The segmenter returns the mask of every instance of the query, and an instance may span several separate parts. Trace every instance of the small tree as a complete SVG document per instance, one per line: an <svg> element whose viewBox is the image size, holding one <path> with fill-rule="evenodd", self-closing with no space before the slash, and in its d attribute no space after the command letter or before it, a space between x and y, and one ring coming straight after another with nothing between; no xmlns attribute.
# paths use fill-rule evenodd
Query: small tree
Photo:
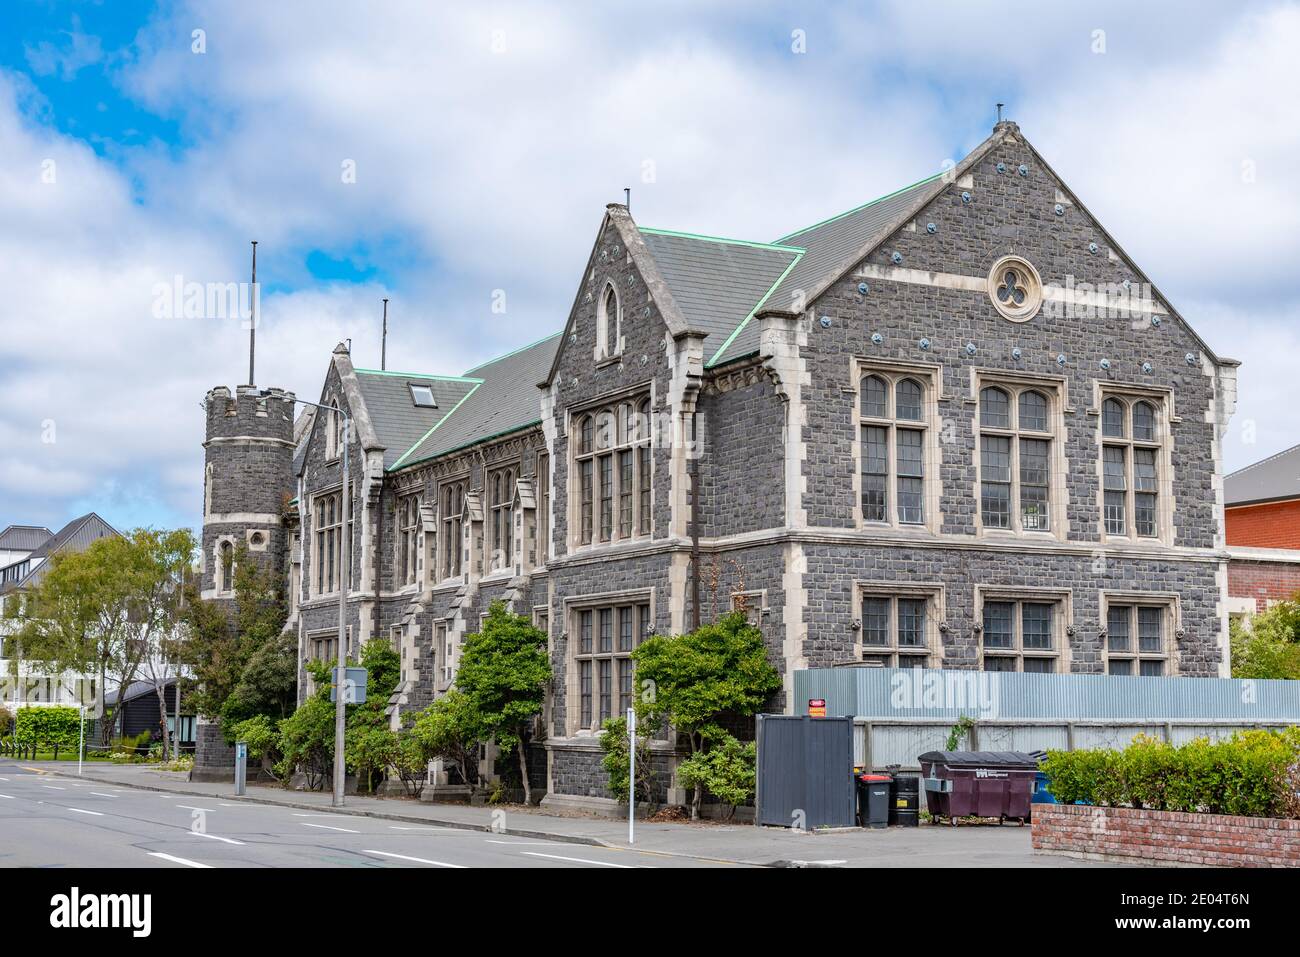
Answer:
<svg viewBox="0 0 1300 957"><path fill-rule="evenodd" d="M531 802L525 738L533 719L542 709L546 684L551 674L545 633L533 626L525 617L508 612L503 602L494 600L480 634L466 637L455 685L464 693L477 716L480 729L485 738L494 737L503 750L517 752L526 804Z"/></svg>
<svg viewBox="0 0 1300 957"><path fill-rule="evenodd" d="M475 771L475 755L483 735L475 712L467 695L453 688L416 715L410 731L419 740L427 755L426 760L437 757L452 764L458 769L463 783L473 790L477 781Z"/></svg>
<svg viewBox="0 0 1300 957"><path fill-rule="evenodd" d="M1293 597L1247 619L1233 619L1230 625L1231 669L1234 678L1271 679L1300 679L1300 600Z"/></svg>
<svg viewBox="0 0 1300 957"><path fill-rule="evenodd" d="M607 775L607 788L618 802L628 802L630 795L630 744L625 717L613 717L603 723L599 740L603 752L602 765ZM655 805L655 786L657 777L652 760L653 754L649 743L655 729L650 724L638 720L636 764L636 789L638 798L653 809Z"/></svg>
<svg viewBox="0 0 1300 957"><path fill-rule="evenodd" d="M752 742L743 743L733 736L728 734L706 751L698 752L678 766L677 771L682 783L698 792L702 789L708 791L729 807L727 819L733 817L736 807L748 801L755 794L756 772L756 744Z"/></svg>
<svg viewBox="0 0 1300 957"><path fill-rule="evenodd" d="M768 661L762 634L739 610L681 636L651 636L632 653L641 690L635 702L638 711L657 724L665 722L688 739L693 757L728 737L722 723L726 715L749 717L756 713L771 694L781 687L781 677ZM703 788L693 787L691 817L698 820Z"/></svg>

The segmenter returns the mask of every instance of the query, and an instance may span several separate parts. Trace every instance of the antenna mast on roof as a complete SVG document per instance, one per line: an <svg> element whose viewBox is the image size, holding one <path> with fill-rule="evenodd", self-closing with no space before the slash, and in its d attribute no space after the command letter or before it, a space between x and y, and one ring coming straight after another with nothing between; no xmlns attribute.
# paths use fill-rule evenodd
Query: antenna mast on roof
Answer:
<svg viewBox="0 0 1300 957"><path fill-rule="evenodd" d="M997 111L997 122L1000 124L1002 121L1002 111L1005 104L1003 103L996 103Z"/></svg>
<svg viewBox="0 0 1300 957"><path fill-rule="evenodd" d="M257 241L251 241L252 249L252 271L250 295L250 304L249 371L248 384L251 386L255 384L254 372L255 366L255 334L257 322L257 304L256 251Z"/></svg>
<svg viewBox="0 0 1300 957"><path fill-rule="evenodd" d="M625 206L630 214L630 188L626 187L624 188L625 196Z"/></svg>
<svg viewBox="0 0 1300 957"><path fill-rule="evenodd" d="M386 346L387 324L388 298L383 298L383 318L381 338L381 371L386 370Z"/></svg>

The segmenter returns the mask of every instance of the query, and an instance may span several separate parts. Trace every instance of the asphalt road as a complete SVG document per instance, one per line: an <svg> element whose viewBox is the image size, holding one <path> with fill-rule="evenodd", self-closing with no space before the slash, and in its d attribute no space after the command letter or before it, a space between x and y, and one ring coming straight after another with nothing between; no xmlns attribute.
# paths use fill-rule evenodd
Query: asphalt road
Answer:
<svg viewBox="0 0 1300 957"><path fill-rule="evenodd" d="M474 867L591 868L735 867L739 865L434 826L402 825L374 818L295 810L245 802L236 803L51 777L28 771L12 760L0 758L0 867L154 867L177 868L287 867L458 868Z"/></svg>

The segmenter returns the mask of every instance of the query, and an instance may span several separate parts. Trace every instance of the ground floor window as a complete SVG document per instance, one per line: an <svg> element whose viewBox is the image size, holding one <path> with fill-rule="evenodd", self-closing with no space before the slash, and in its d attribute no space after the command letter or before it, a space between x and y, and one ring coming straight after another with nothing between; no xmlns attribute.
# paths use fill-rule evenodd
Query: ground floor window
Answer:
<svg viewBox="0 0 1300 957"><path fill-rule="evenodd" d="M578 708L578 730L598 730L605 720L623 713L632 706L634 689L633 663L630 654L651 631L650 604L644 601L575 609L572 633L575 643L574 662L577 674Z"/></svg>
<svg viewBox="0 0 1300 957"><path fill-rule="evenodd" d="M1106 614L1106 645L1107 673L1113 675L1163 676L1172 674L1168 638L1171 609L1166 603L1146 604L1136 601L1119 601L1108 604Z"/></svg>
<svg viewBox="0 0 1300 957"><path fill-rule="evenodd" d="M879 667L929 667L931 663L931 627L935 618L934 597L921 594L894 594L866 590L861 596L860 641L862 662Z"/></svg>
<svg viewBox="0 0 1300 957"><path fill-rule="evenodd" d="M1001 672L1051 673L1060 671L1060 640L1058 633L1063 616L1061 601L1041 598L999 597L986 597L983 603L981 636L982 670Z"/></svg>

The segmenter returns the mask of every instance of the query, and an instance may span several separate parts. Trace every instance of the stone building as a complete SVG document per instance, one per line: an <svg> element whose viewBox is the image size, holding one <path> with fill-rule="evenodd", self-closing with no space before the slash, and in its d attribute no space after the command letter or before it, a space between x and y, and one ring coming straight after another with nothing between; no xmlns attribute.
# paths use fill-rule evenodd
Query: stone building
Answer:
<svg viewBox="0 0 1300 957"><path fill-rule="evenodd" d="M351 515L340 510L340 417L329 410L301 416L294 434L279 403L209 393L209 518L204 563L219 563L223 541L263 540L283 557L302 659L334 656L339 586L350 575L349 644L384 636L400 649L403 666L399 714L420 708L453 684L462 642L498 597L547 631L555 675L532 742L547 803L599 803L607 798L595 730L631 701L631 650L647 633L677 633L739 607L760 627L786 686L770 707L791 712L795 669L885 665L1137 675L1226 675L1226 568L1220 443L1234 405L1236 362L1215 355L1009 121L954 168L767 244L640 227L622 205L607 206L560 333L456 377L358 369L342 345L331 356L319 401L353 417ZM240 457L285 470L278 479L249 474ZM339 559L344 535L354 543L349 569ZM666 768L675 757L667 741L656 744Z"/></svg>

